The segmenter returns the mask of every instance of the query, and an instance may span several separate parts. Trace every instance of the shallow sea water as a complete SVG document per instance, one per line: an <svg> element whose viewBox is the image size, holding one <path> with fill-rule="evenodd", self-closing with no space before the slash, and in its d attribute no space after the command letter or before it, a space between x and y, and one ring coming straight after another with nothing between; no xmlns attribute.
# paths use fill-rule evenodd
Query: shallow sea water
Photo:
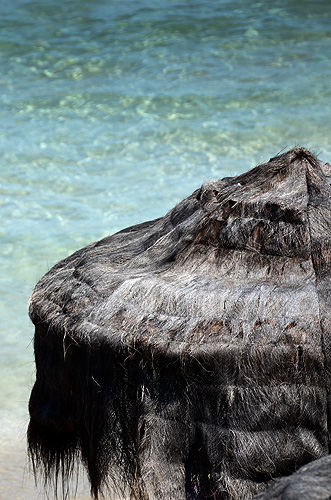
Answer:
<svg viewBox="0 0 331 500"><path fill-rule="evenodd" d="M326 162L331 160L330 128L331 111L330 0L276 0L272 2L189 0L161 0L152 4L144 0L95 0L12 0L0 3L0 239L1 385L0 402L1 446L0 477L4 477L0 491L0 499L26 498L42 498L31 482L23 484L25 431L28 420L27 402L34 378L33 349L33 329L27 315L27 303L35 282L54 264L80 247L130 225L160 216L207 180L238 174L288 148L298 145L306 146Z"/></svg>

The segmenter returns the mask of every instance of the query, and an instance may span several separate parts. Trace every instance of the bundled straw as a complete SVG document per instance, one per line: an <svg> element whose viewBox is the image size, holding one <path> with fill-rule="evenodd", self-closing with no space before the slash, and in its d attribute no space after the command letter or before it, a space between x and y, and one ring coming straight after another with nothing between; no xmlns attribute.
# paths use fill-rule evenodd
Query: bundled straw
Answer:
<svg viewBox="0 0 331 500"><path fill-rule="evenodd" d="M93 497L97 499L108 486L123 495L137 499L246 499L263 490L277 477L290 474L304 464L329 453L330 439L331 295L330 291L331 229L331 168L302 147L280 155L240 176L208 183L180 203L162 218L131 227L80 250L55 266L37 284L30 302L30 316L35 325L35 352L37 377L30 401L29 451L35 470L42 470L46 480L61 484L64 497L67 483L80 460L87 468Z"/></svg>

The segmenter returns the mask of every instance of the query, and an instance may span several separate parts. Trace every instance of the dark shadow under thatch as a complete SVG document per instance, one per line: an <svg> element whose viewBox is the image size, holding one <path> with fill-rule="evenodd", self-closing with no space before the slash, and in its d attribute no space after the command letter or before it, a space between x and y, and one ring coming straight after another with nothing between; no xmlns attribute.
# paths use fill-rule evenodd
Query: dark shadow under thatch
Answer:
<svg viewBox="0 0 331 500"><path fill-rule="evenodd" d="M330 210L331 168L302 147L280 155L240 176L207 183L161 218L131 227L80 250L55 266L37 283L31 299L30 315L35 327L36 382L30 398L29 452L35 469L43 471L45 478L65 485L79 460L87 467L92 494L96 499L108 485L136 499L247 499L262 491L276 478L291 474L301 466L330 452L330 383L331 343L330 306L331 214Z"/></svg>

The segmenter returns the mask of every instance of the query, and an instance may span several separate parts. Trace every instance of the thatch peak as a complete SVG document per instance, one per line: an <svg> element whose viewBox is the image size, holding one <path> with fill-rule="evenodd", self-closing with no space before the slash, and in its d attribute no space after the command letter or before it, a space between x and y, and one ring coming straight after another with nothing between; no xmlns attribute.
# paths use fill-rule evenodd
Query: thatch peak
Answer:
<svg viewBox="0 0 331 500"><path fill-rule="evenodd" d="M219 186L220 190L224 189L226 185L230 188L229 194L237 194L239 198L248 190L248 195L252 195L251 191L256 190L256 196L271 196L270 190L274 189L276 191L273 196L280 198L280 202L285 201L285 196L287 203L291 201L286 183L291 183L291 192L308 192L312 180L312 176L316 176L321 179L331 177L331 168L329 164L320 162L310 151L304 148L295 148L287 152L280 154L242 174L235 177L231 177L225 178L219 181L215 181L204 186L206 190Z"/></svg>

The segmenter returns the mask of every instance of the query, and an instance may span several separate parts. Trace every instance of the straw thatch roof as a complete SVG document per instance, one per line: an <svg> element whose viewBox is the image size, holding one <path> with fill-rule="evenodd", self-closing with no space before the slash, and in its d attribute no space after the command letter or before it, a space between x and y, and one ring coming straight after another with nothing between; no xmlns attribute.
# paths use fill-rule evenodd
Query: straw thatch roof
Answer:
<svg viewBox="0 0 331 500"><path fill-rule="evenodd" d="M29 451L35 467L43 469L46 479L70 476L80 459L87 468L95 499L105 485L124 487L126 494L136 498L163 499L198 499L203 498L246 499L263 490L277 477L289 474L305 464L330 452L330 382L331 344L330 305L331 214L330 210L331 168L301 147L278 156L238 177L227 178L204 185L161 218L131 227L80 250L55 266L36 285L30 304L30 316L35 325L35 350L37 377L30 399Z"/></svg>
<svg viewBox="0 0 331 500"><path fill-rule="evenodd" d="M264 492L255 497L254 500L330 500L331 496L331 455L326 456L301 467L298 471L289 476L277 480L273 485Z"/></svg>

